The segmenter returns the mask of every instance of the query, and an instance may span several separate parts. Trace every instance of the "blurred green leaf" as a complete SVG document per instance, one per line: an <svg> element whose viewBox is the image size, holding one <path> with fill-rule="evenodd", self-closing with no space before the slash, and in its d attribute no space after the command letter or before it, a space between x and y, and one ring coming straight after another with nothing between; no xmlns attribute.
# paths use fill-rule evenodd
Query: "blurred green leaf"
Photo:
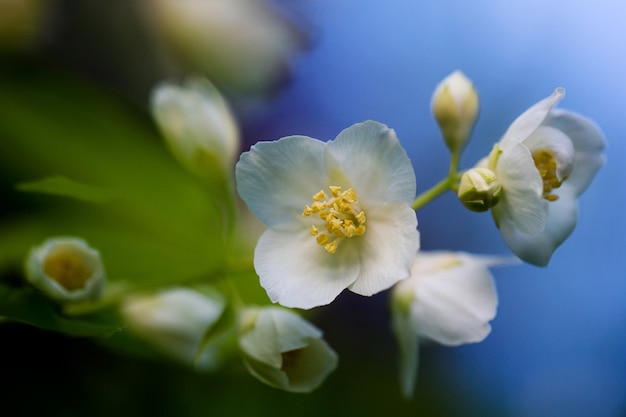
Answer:
<svg viewBox="0 0 626 417"><path fill-rule="evenodd" d="M47 330L61 332L72 336L91 337L102 337L107 338L122 330L122 326L114 324L102 323L96 320L90 321L83 319L70 319L60 315L55 305L43 296L27 288L17 289L0 285L0 317L4 317L28 324Z"/></svg>
<svg viewBox="0 0 626 417"><path fill-rule="evenodd" d="M231 187L223 178L208 183L199 180L180 167L166 149L145 109L135 107L88 84L49 70L28 67L0 70L0 165L26 190L57 194L48 196L28 195L29 209L4 221L0 231L0 264L20 262L28 247L56 234L81 236L102 253L108 275L114 280L127 280L141 286L175 284L198 278L212 279L222 268L229 247L233 210ZM85 201L100 201L100 206ZM23 198L12 194L7 198Z"/></svg>
<svg viewBox="0 0 626 417"><path fill-rule="evenodd" d="M95 203L103 203L114 198L114 194L103 188L80 183L62 176L54 176L44 178L40 180L28 181L19 183L15 186L19 191L59 195Z"/></svg>

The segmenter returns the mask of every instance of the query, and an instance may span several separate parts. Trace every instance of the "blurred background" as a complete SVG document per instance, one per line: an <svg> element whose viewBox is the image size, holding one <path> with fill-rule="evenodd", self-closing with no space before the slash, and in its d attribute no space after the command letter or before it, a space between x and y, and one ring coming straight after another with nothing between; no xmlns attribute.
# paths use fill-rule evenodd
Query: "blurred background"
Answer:
<svg viewBox="0 0 626 417"><path fill-rule="evenodd" d="M626 116L626 6L616 0L437 1L303 0L266 2L261 0L152 1L0 0L0 171L2 231L11 233L24 213L45 213L46 203L15 192L13 183L40 174L47 160L23 159L19 141L5 139L38 134L48 147L71 126L80 141L110 140L110 155L123 154L138 142L157 153L163 147L149 114L149 92L158 81L200 73L210 78L231 101L242 129L245 149L255 142L298 133L327 140L354 123L373 118L395 129L413 162L420 192L439 181L447 172L448 154L430 112L430 95L439 81L458 68L474 81L481 98L481 114L461 164L465 169L485 155L519 113L560 86L567 89L560 106L593 118L608 138L607 162L580 200L578 226L544 269L526 265L494 269L500 305L489 336L483 343L457 348L423 346L415 399L403 400L397 382L395 344L390 332L386 293L367 299L345 293L331 306L322 308L313 319L340 356L339 367L318 390L309 395L287 394L262 385L237 366L204 376L164 362L119 354L89 339L68 337L26 325L3 323L0 351L5 362L0 403L14 415L94 416L107 415L247 416L388 415L457 416L626 416L626 187L624 120ZM468 212L449 194L418 212L423 250L443 249L505 255L510 253L488 215ZM15 274L19 247L4 248L2 272L7 281ZM85 164L116 164L93 154ZM56 165L72 164L72 155L57 155ZM101 123L103 130L90 132L90 121ZM143 161L135 166L137 172L151 172ZM47 124L37 131L41 115L47 115ZM150 181L139 174L135 181Z"/></svg>

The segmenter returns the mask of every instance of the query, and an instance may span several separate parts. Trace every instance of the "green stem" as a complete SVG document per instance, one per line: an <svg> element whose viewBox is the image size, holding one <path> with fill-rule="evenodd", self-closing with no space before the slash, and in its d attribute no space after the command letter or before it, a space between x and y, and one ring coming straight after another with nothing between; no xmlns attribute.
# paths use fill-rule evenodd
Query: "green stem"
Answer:
<svg viewBox="0 0 626 417"><path fill-rule="evenodd" d="M457 182L460 175L457 171L458 169L460 157L460 152L451 153L450 166L447 177L442 180L429 189L417 196L412 205L412 208L416 211L420 209L427 204L447 191L452 190L458 190L458 184Z"/></svg>

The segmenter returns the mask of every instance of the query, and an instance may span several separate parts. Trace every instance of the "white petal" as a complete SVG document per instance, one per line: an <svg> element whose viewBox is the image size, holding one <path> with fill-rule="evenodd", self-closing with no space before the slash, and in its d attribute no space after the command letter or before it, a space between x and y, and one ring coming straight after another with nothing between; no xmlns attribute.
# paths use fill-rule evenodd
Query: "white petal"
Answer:
<svg viewBox="0 0 626 417"><path fill-rule="evenodd" d="M236 167L236 179L238 192L252 213L260 219L266 226L276 228L285 228L302 227L302 219L301 215L305 205L310 204L312 195L328 186L325 174L323 157L326 144L318 140L302 136L292 136L271 142L260 142L252 146L251 151L243 153Z"/></svg>
<svg viewBox="0 0 626 417"><path fill-rule="evenodd" d="M497 296L492 278L487 268L491 261L464 254L440 253L428 253L420 252L416 258L413 266L410 280L415 280L416 301L412 305L411 313L413 317L413 321L417 326L420 336L450 346L482 341L489 333L491 329L489 322L495 317L497 305ZM448 266L432 269L433 262L443 265L448 261Z"/></svg>
<svg viewBox="0 0 626 417"><path fill-rule="evenodd" d="M240 340L240 345L246 354L258 360L277 368L282 366L281 353L302 348L307 346L310 338L319 338L322 334L320 330L294 313L278 307L266 307L257 309L257 316L253 329L242 336Z"/></svg>
<svg viewBox="0 0 626 417"><path fill-rule="evenodd" d="M356 124L342 131L335 140L328 143L328 152L330 156L327 167L332 171L336 165L349 180L358 193L359 199L365 203L372 202L387 202L395 200L405 201L410 204L414 200L416 192L416 182L412 164L397 138L395 132L383 124L372 121Z"/></svg>
<svg viewBox="0 0 626 417"><path fill-rule="evenodd" d="M553 253L565 240L571 233L575 227L577 220L578 205L576 199L576 191L573 187L569 187L566 182L554 193L560 196L558 200L549 203L549 210L545 228L541 233L527 234L513 227L511 223L502 223L500 227L501 233L509 247L520 259L533 265L542 266L547 265Z"/></svg>
<svg viewBox="0 0 626 417"><path fill-rule="evenodd" d="M289 381L289 386L288 390L294 392L310 392L319 386L324 380L337 366L338 359L337 355L328 345L324 340L317 338L309 339L307 347L298 352L297 361L294 365L283 369Z"/></svg>
<svg viewBox="0 0 626 417"><path fill-rule="evenodd" d="M507 130L499 143L502 149L505 150L518 144L525 140L544 120L552 109L563 97L566 91L562 88L557 88L550 96L540 101L529 108L512 123Z"/></svg>
<svg viewBox="0 0 626 417"><path fill-rule="evenodd" d="M500 229L505 225L509 228L514 228L530 234L542 231L545 226L545 220L547 216L547 202L543 197L543 182L535 166L529 151L524 145L520 144L502 153L497 165L496 174L503 187L502 199L492 210L492 214L497 225Z"/></svg>
<svg viewBox="0 0 626 417"><path fill-rule="evenodd" d="M361 267L357 280L348 288L353 292L367 296L375 294L388 288L400 280L408 277L410 268L419 246L419 236L415 212L404 202L397 201L386 205L372 208L367 211L367 229L364 235L359 238L359 254L361 262Z"/></svg>
<svg viewBox="0 0 626 417"><path fill-rule="evenodd" d="M557 165L557 179L562 180L570 175L574 166L575 150L572 142L569 137L559 130L555 128L547 126L540 126L522 143L528 147L532 155L539 150L545 150L550 151Z"/></svg>
<svg viewBox="0 0 626 417"><path fill-rule="evenodd" d="M272 302L277 302L284 306L305 309L328 304L333 300L358 277L360 267L358 255L355 251L354 245L341 245L335 254L327 253L324 248L317 244L314 237L310 236L308 230L298 233L282 232L270 229L264 232L257 244L254 258L255 268L260 278L261 285L266 291Z"/></svg>
<svg viewBox="0 0 626 417"><path fill-rule="evenodd" d="M591 182L596 173L605 162L604 149L606 145L606 141L603 134L598 126L594 122L589 119L574 113L562 110L554 110L545 122L546 125L556 128L564 132L572 141L575 151L575 157L574 168L566 182L575 189L577 196L581 194Z"/></svg>

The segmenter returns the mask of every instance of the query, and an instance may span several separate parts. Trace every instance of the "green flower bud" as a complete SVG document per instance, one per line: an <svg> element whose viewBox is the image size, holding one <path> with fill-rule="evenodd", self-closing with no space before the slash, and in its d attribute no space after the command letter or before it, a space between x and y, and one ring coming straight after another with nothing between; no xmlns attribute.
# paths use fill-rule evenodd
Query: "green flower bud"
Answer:
<svg viewBox="0 0 626 417"><path fill-rule="evenodd" d="M453 153L459 152L465 145L468 140L478 115L479 109L479 97L471 81L461 71L455 71L443 80L436 88L431 101L431 106L433 114L442 132L442 135L447 146Z"/></svg>
<svg viewBox="0 0 626 417"><path fill-rule="evenodd" d="M74 302L98 299L101 295L104 287L105 275L99 252L88 246L86 242L80 238L66 237L49 238L41 245L31 249L26 262L26 278L31 285L53 300L59 302Z"/></svg>
<svg viewBox="0 0 626 417"><path fill-rule="evenodd" d="M458 198L465 207L472 211L481 212L488 210L497 204L500 199L502 187L494 172L485 168L474 168L467 171L462 175L458 191Z"/></svg>

